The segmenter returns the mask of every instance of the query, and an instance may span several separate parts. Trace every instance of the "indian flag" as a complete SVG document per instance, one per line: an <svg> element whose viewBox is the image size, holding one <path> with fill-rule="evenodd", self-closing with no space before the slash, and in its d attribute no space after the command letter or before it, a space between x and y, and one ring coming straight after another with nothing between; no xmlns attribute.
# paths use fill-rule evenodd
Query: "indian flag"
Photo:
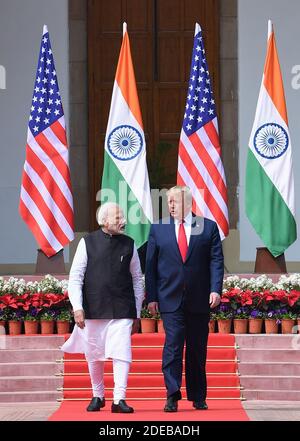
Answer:
<svg viewBox="0 0 300 441"><path fill-rule="evenodd" d="M134 239L138 249L147 241L152 217L152 208L146 158L146 147L141 114L137 92L136 84L126 23L123 23L123 38L114 84L110 111L105 140L104 167L102 181L101 198L102 202L110 201L118 203L123 209L127 219L126 233Z"/></svg>
<svg viewBox="0 0 300 441"><path fill-rule="evenodd" d="M246 174L246 213L255 230L271 253L276 257L283 253L296 239L297 235L296 230L294 192L294 182L292 168L292 152L283 84L272 23L269 20L268 29L268 42L267 53L261 87L256 112L255 119L249 143Z"/></svg>

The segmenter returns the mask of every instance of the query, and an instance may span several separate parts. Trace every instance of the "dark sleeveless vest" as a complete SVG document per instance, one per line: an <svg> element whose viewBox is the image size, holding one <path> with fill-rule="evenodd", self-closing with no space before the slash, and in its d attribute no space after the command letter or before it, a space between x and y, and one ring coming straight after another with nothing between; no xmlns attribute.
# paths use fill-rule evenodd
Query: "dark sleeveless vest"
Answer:
<svg viewBox="0 0 300 441"><path fill-rule="evenodd" d="M86 319L107 319L136 318L137 314L131 273L130 272L130 262L133 254L134 242L131 238L125 235L110 235L105 233L100 229L89 234L84 238L87 252L88 259L83 286L83 307Z"/></svg>

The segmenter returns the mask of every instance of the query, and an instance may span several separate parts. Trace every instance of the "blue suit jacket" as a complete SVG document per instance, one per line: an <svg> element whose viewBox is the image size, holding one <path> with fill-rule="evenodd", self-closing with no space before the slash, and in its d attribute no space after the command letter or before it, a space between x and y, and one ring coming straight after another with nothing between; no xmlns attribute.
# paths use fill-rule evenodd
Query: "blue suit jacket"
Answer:
<svg viewBox="0 0 300 441"><path fill-rule="evenodd" d="M193 215L191 234L186 261L182 261L176 237L174 219L171 217L151 226L147 249L145 279L146 277L146 299L147 303L155 301L159 303L160 312L175 312L181 304L184 294L186 308L190 311L196 313L206 313L210 312L209 301L209 296L212 291L221 294L224 274L224 261L221 242L218 230L217 224L211 220Z"/></svg>

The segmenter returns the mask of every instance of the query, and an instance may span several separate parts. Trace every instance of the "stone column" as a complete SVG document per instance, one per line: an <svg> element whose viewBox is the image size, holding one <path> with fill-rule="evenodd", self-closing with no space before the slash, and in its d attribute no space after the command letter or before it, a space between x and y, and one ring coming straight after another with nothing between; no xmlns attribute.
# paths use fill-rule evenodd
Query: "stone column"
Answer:
<svg viewBox="0 0 300 441"><path fill-rule="evenodd" d="M88 231L89 224L88 193L88 90L87 67L87 0L69 0L69 54L70 98L70 121L69 134L70 156L70 166L73 189L75 216L75 231L78 232Z"/></svg>
<svg viewBox="0 0 300 441"><path fill-rule="evenodd" d="M221 101L220 131L223 160L226 176L228 190L230 229L236 229L239 217L238 208L238 196L237 192L239 183L238 152L238 57L237 4L237 0L220 0L220 79Z"/></svg>

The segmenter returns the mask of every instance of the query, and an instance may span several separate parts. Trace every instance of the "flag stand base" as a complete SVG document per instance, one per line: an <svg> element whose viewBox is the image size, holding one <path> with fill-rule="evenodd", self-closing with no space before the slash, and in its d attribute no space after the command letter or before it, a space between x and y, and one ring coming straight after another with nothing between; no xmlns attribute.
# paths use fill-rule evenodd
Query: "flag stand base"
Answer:
<svg viewBox="0 0 300 441"><path fill-rule="evenodd" d="M36 265L35 274L39 274L43 275L48 274L64 274L66 273L64 260L63 249L61 250L56 254L49 258L46 256L44 252L40 249L38 249L37 261Z"/></svg>
<svg viewBox="0 0 300 441"><path fill-rule="evenodd" d="M272 274L281 273L287 273L286 264L284 254L282 254L275 258L266 247L258 247L257 250L254 272L264 274L268 273Z"/></svg>

